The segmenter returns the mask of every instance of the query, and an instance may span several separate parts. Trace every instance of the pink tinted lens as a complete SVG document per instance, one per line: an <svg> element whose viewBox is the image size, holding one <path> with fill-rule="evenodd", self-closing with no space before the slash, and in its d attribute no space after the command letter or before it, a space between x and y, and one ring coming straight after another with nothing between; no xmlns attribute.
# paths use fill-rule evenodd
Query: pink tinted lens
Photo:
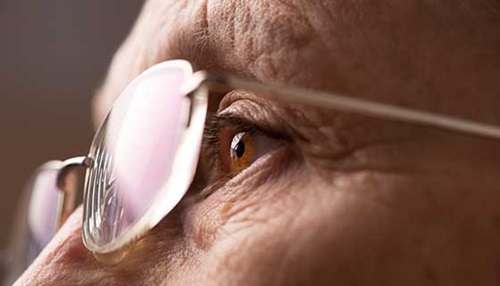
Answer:
<svg viewBox="0 0 500 286"><path fill-rule="evenodd" d="M86 186L84 229L94 245L103 246L110 244L140 219L155 201L170 175L180 136L185 128L189 101L181 91L181 87L187 75L185 68L173 66L159 67L145 72L128 87L116 102L106 120L96 136L89 156L95 160L93 168L89 171Z"/></svg>
<svg viewBox="0 0 500 286"><path fill-rule="evenodd" d="M59 191L56 185L56 180L58 168L42 170L37 176L32 183L31 190L32 190L29 207L28 216L28 235L27 262L27 266L31 263L51 239L56 230L56 219L58 195Z"/></svg>

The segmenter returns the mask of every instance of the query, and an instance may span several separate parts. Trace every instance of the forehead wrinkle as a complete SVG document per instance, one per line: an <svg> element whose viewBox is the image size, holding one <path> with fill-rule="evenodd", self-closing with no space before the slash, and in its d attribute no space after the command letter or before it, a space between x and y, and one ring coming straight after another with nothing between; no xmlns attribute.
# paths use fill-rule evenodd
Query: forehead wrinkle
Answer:
<svg viewBox="0 0 500 286"><path fill-rule="evenodd" d="M300 69L300 65L294 63L300 59L299 55L301 51L305 50L315 38L316 34L309 22L300 9L288 3L275 1L243 2L223 1L211 1L208 7L208 15L210 39L209 44L215 47L217 59L224 70L265 81L287 81Z"/></svg>
<svg viewBox="0 0 500 286"><path fill-rule="evenodd" d="M409 49L393 40L402 34L411 34L413 26L397 25L398 21L408 19L412 14L406 9L394 21L381 4L361 5L362 1L356 1L355 5L333 1L329 4L325 2L293 1L250 1L240 2L229 0L179 1L151 1L147 3L133 32L114 60L108 80L99 98L108 97L101 110L107 110L114 99L132 78L149 66L160 61L175 58L183 58L192 62L196 69L221 70L246 76L265 82L277 82L314 88L385 101L392 103L444 110L445 101L435 94L435 90L440 89L452 94L452 90L441 88L449 83L449 73L440 73L436 76L432 65L434 54L412 54L413 49ZM362 9L379 8L381 15L373 15ZM365 32L369 27L376 27L372 34ZM398 3L389 3L391 7L399 8ZM383 27L389 27L389 33L383 33ZM472 89L475 82L471 82L466 88ZM434 45L436 41L420 41ZM412 59L405 62L404 54ZM446 105L459 106L447 101ZM479 78L484 78L482 73L477 73ZM100 118L106 112L99 112ZM382 80L389 78L393 81Z"/></svg>

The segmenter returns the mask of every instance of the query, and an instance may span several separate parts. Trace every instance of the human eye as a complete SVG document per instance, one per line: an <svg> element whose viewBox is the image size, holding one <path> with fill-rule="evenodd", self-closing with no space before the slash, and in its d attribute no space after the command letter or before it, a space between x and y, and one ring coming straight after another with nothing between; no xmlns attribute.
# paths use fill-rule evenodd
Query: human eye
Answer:
<svg viewBox="0 0 500 286"><path fill-rule="evenodd" d="M209 182L220 181L226 181L236 176L241 172L250 167L261 158L284 145L285 140L281 134L265 129L247 121L230 115L216 115L207 122L204 135L204 158L207 166L206 170Z"/></svg>

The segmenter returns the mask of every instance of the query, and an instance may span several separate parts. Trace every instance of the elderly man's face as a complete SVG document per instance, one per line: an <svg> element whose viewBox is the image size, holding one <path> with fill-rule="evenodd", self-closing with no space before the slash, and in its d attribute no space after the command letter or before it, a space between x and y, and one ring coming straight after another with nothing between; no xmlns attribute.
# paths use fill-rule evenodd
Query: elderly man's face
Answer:
<svg viewBox="0 0 500 286"><path fill-rule="evenodd" d="M219 184L201 199L192 199L207 190L194 190L177 209L132 247L125 260L114 266L100 265L84 247L81 240L81 211L74 214L19 282L34 285L76 284L131 285L265 285L317 284L449 285L500 285L500 198L498 183L499 143L466 135L395 123L344 113L266 101L256 95L235 91L225 96L221 102L213 102L212 109L259 125L290 131L294 136L276 138L261 134L252 137L257 156L237 168L243 170L223 184ZM386 1L290 0L278 1L192 0L148 1L135 27L113 61L107 81L95 101L96 120L101 119L114 99L135 76L153 64L175 58L188 59L198 69L217 70L252 78L264 82L277 82L348 94L352 96L499 123L500 61L499 5L494 1L436 1L400 0ZM229 152L222 149L211 155L225 157Z"/></svg>

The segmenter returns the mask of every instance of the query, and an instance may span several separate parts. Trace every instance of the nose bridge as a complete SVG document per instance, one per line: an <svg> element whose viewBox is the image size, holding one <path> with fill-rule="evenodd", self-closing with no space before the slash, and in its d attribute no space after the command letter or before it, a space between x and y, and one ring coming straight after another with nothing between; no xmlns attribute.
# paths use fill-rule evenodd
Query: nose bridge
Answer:
<svg viewBox="0 0 500 286"><path fill-rule="evenodd" d="M94 266L92 253L88 252L82 243L81 232L81 226L82 208L77 208L71 215L38 257L33 263L19 279L16 285L32 285L36 281L44 281L46 285L78 285L82 283L82 277L79 272L95 273L95 269L88 269ZM68 267L80 271L67 271ZM91 285L96 285L99 283L95 282L87 284ZM89 279L93 275L88 275Z"/></svg>
<svg viewBox="0 0 500 286"><path fill-rule="evenodd" d="M84 156L79 156L64 161L57 176L57 186L60 191L57 209L58 207L56 222L57 220L57 229L59 229L76 207L77 197L79 184L78 183L78 176L76 171L89 168L93 165L93 161L91 158Z"/></svg>

